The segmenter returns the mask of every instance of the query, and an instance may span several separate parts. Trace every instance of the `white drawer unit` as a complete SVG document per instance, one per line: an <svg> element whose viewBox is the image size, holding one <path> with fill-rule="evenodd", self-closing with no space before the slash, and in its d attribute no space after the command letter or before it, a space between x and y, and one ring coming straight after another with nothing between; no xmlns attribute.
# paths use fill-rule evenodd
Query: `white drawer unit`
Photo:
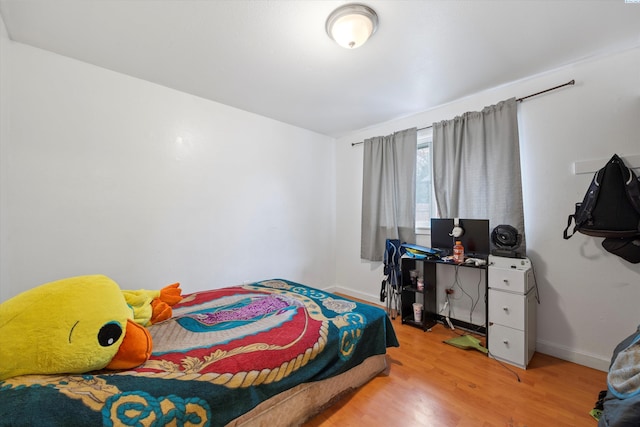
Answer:
<svg viewBox="0 0 640 427"><path fill-rule="evenodd" d="M525 369L535 352L536 330L536 298L533 271L529 260L497 257L491 256L489 260L488 275L488 339L490 356Z"/></svg>
<svg viewBox="0 0 640 427"><path fill-rule="evenodd" d="M524 331L511 328L494 323L489 326L489 332L491 336L490 341L490 350L491 354L494 358L510 362L517 365L520 365L513 362L513 361L522 360L524 359L525 347Z"/></svg>
<svg viewBox="0 0 640 427"><path fill-rule="evenodd" d="M533 276L533 272L531 268L526 269L518 268L502 268L498 267L494 268L489 267L492 274L489 275L489 288L519 293L526 293L531 289L534 284Z"/></svg>
<svg viewBox="0 0 640 427"><path fill-rule="evenodd" d="M533 277L533 272L531 263L528 258L507 258L503 257L489 256L489 279L488 287L491 288L520 293L527 293L535 284Z"/></svg>
<svg viewBox="0 0 640 427"><path fill-rule="evenodd" d="M526 323L526 305L525 301L526 295L510 293L489 288L489 318L491 322L507 326L519 330L524 330Z"/></svg>

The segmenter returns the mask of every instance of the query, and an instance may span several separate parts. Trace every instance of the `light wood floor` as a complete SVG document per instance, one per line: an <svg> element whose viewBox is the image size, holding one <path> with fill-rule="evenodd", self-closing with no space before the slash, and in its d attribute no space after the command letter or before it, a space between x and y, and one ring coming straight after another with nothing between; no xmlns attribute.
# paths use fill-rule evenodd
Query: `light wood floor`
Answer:
<svg viewBox="0 0 640 427"><path fill-rule="evenodd" d="M596 427L597 423L589 414L597 399L600 390L606 389L606 373L538 353L535 354L527 370L501 364L476 350L462 350L442 342L464 331L446 329L441 325L435 326L431 332L424 332L408 325L401 325L399 315L393 322L401 347L388 349L388 360L391 366L389 376L379 375L361 388L347 395L335 404L305 424L306 427L386 426L483 427L560 427L565 426ZM513 371L520 377L519 383Z"/></svg>

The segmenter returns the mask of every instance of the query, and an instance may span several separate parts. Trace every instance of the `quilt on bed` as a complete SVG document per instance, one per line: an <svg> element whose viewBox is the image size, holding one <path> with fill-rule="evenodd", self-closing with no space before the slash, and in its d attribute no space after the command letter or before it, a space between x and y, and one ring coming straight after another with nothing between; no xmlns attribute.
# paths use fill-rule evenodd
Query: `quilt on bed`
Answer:
<svg viewBox="0 0 640 427"><path fill-rule="evenodd" d="M104 371L81 375L25 375L0 382L0 425L57 425L61 426L84 425L194 425L223 426L267 399L300 383L322 380L342 373L359 364L369 356L386 353L386 347L399 345L390 321L382 309L346 299L293 282L279 279L189 294L173 310L173 318L149 327L153 340L153 354L145 364L132 371L120 372Z"/></svg>

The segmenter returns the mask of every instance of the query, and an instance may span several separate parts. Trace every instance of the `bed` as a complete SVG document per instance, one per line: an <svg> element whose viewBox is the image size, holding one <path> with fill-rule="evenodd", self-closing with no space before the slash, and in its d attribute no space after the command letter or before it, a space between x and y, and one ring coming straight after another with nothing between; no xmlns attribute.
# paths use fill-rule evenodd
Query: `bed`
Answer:
<svg viewBox="0 0 640 427"><path fill-rule="evenodd" d="M614 350L607 378L608 388L596 405L598 409L598 427L635 427L640 426L640 326L635 332L620 342Z"/></svg>
<svg viewBox="0 0 640 427"><path fill-rule="evenodd" d="M0 425L77 426L181 425L208 426L300 425L346 392L362 385L386 369L385 348L399 345L391 323L383 309L354 301L287 280L275 279L244 285L187 294L173 309L172 318L149 327L153 341L153 353L147 362L135 369L121 372L102 371L81 375L23 375L0 382Z"/></svg>

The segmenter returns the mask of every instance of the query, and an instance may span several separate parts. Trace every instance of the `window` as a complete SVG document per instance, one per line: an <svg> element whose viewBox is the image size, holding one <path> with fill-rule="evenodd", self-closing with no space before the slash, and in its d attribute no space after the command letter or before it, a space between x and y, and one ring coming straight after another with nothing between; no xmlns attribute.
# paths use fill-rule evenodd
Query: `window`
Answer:
<svg viewBox="0 0 640 427"><path fill-rule="evenodd" d="M418 131L417 139L416 181L416 230L429 229L431 218L436 216L435 200L432 175L432 129L429 128Z"/></svg>

